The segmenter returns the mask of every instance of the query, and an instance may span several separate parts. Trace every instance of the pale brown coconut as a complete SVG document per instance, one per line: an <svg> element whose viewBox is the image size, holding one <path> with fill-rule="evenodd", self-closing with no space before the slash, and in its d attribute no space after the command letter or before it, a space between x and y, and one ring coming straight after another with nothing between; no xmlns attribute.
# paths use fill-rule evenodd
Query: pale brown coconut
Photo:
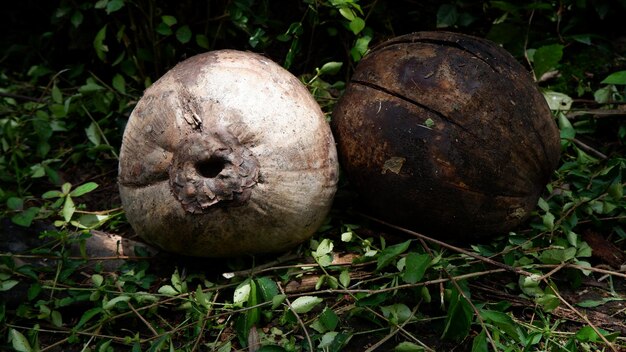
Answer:
<svg viewBox="0 0 626 352"><path fill-rule="evenodd" d="M148 89L133 111L124 134L119 163L119 186L122 202L129 221L136 232L148 242L169 251L191 256L220 257L284 251L309 238L323 222L330 208L336 189L338 170L336 151L332 134L321 110L306 88L296 77L267 58L253 53L224 50L194 56L175 66Z"/></svg>

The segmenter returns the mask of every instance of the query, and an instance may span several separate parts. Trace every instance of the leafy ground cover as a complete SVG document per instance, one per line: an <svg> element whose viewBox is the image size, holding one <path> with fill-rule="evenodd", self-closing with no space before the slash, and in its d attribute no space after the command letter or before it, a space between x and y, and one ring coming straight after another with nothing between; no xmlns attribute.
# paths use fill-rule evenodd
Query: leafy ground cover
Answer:
<svg viewBox="0 0 626 352"><path fill-rule="evenodd" d="M13 4L5 13L0 74L0 196L2 203L0 267L0 349L23 351L204 351L367 351L382 350L409 351L613 351L626 350L624 247L626 210L624 184L626 125L626 34L621 28L626 9L625 1L447 2L320 0L281 2L238 0L201 4L185 0L174 5L146 0L103 0ZM500 43L533 72L548 101L561 132L562 160L529 222L513 232L481 243L445 243L383 222L353 208L353 193L343 180L329 221L310 241L281 256L217 260L174 257L138 243L124 217L116 187L117 157L124 125L142 90L178 61L196 53L216 48L234 48L265 53L302 79L328 115L358 62L371 46L395 35L438 28L483 36ZM127 239L112 251L93 254L94 239ZM27 27L21 19L27 11L32 21Z"/></svg>

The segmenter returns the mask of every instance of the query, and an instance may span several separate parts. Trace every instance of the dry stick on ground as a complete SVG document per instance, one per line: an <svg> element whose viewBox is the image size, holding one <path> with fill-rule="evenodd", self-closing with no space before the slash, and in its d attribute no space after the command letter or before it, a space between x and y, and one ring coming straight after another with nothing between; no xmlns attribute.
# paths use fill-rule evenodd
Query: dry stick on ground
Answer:
<svg viewBox="0 0 626 352"><path fill-rule="evenodd" d="M302 328L308 343L311 352L312 351L314 350L312 341L304 323L298 314L294 309L291 304L291 303L284 290L280 282L277 282L277 285L282 294L285 296L285 303L286 301L288 307L292 312L296 318L298 322Z"/></svg>
<svg viewBox="0 0 626 352"><path fill-rule="evenodd" d="M448 278L441 278L413 284L406 284L383 288L381 289L337 289L315 290L290 294L291 297L296 297L309 295L313 292L320 294L344 294L354 294L359 293L376 294L411 288L426 286L445 283L451 280ZM496 273L504 272L507 270L498 268L500 269L495 269L460 275L455 277L455 279L460 280Z"/></svg>
<svg viewBox="0 0 626 352"><path fill-rule="evenodd" d="M568 264L567 267L583 270L591 271L604 274L616 276L626 279L626 274L615 271L603 269L601 268L592 267L588 267L576 264Z"/></svg>
<svg viewBox="0 0 626 352"><path fill-rule="evenodd" d="M547 273L538 278L537 281L543 281L548 278L555 274L555 273L559 271L568 265L568 264L564 262L558 265L551 270Z"/></svg>
<svg viewBox="0 0 626 352"><path fill-rule="evenodd" d="M44 100L39 98L35 98L28 96L17 94L10 93L0 92L0 97L4 97L22 100L25 100L40 103L44 102Z"/></svg>
<svg viewBox="0 0 626 352"><path fill-rule="evenodd" d="M208 318L211 314L213 310L212 308L213 306L216 302L219 295L219 291L218 290L214 296L213 301L211 305L207 311L207 312L202 322L202 325L199 333L191 350L192 352L197 350L195 349L197 349L201 339L203 335L203 332L206 326L206 324L209 319Z"/></svg>
<svg viewBox="0 0 626 352"><path fill-rule="evenodd" d="M501 263L497 262L493 260L473 253L466 250L429 237L413 231L404 228L364 214L360 214L361 216L389 227L406 233L427 241L438 244L438 245L458 252L464 254L492 265L497 266L510 271L527 276L532 276L530 272ZM601 334L596 326L590 322L588 318L575 308L554 290L554 292L558 299L588 324L611 350L617 352L617 350L613 344L607 340L605 336ZM543 282L549 285L548 279L544 279Z"/></svg>
<svg viewBox="0 0 626 352"><path fill-rule="evenodd" d="M597 157L604 160L609 159L606 155L594 148L576 138L571 139L571 141L575 144L581 149L596 156Z"/></svg>
<svg viewBox="0 0 626 352"><path fill-rule="evenodd" d="M465 294L461 288L458 284L457 280L444 268L442 268L450 280L457 290L471 307L488 339L494 351L497 351L497 347L490 333L486 327L484 321L480 315L480 313L473 303ZM417 239L432 259L434 256L432 252L427 243L421 238Z"/></svg>
<svg viewBox="0 0 626 352"><path fill-rule="evenodd" d="M135 314L148 328L153 334L155 336L159 336L159 334L147 320L137 311L130 301L126 301L129 307ZM116 285L120 293L123 294L124 292L121 287L122 286Z"/></svg>
<svg viewBox="0 0 626 352"><path fill-rule="evenodd" d="M365 218L376 222L386 226L411 235L417 238L436 244L440 246L479 260L485 263L519 274L526 276L531 276L531 273L523 269L514 267L471 252L462 248L451 245L442 241L437 240L419 233L384 221L361 213L359 215Z"/></svg>
<svg viewBox="0 0 626 352"><path fill-rule="evenodd" d="M488 339L494 351L497 351L498 349L489 331L486 327L484 321L480 315L480 313L476 307L471 300L467 297L465 293L450 273L444 268L442 268L453 284L459 293L471 307Z"/></svg>
<svg viewBox="0 0 626 352"><path fill-rule="evenodd" d="M364 351L366 352L370 352L374 351L387 341L394 336L400 331L404 330L404 326L408 324L415 315L419 307L419 303L413 309L410 316L403 323L398 326L394 327L394 329L388 334L376 343ZM417 340L424 350L429 351L435 351L423 343L421 341Z"/></svg>
<svg viewBox="0 0 626 352"><path fill-rule="evenodd" d="M418 344L428 351L435 351L429 347L406 330L404 327L411 317L413 317L415 312L417 308L417 306L416 306L410 317L403 324L399 325L396 326L396 330L402 332ZM365 307L369 312L381 319L386 320L388 319L376 311L369 307ZM389 337L394 336L395 332L387 336ZM384 338L385 341L388 338Z"/></svg>
<svg viewBox="0 0 626 352"><path fill-rule="evenodd" d="M588 319L586 315L583 314L568 302L559 294L557 290L552 290L559 300L564 304L571 310L588 324L601 339L613 352L618 352L615 346L610 342L609 342L603 334L601 334L597 327ZM546 278L542 281L548 285L550 285Z"/></svg>

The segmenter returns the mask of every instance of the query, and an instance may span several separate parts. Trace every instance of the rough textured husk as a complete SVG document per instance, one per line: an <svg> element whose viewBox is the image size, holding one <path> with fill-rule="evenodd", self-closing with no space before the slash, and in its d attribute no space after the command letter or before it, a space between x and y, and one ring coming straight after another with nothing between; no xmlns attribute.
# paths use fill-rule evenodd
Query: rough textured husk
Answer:
<svg viewBox="0 0 626 352"><path fill-rule="evenodd" d="M334 111L332 122L342 167L363 200L365 212L395 223L443 237L462 239L465 235L481 236L508 231L528 218L559 160L559 134L545 100L526 70L505 50L486 40L459 34L439 32L422 32L395 38L376 47L359 64L350 84Z"/></svg>
<svg viewBox="0 0 626 352"><path fill-rule="evenodd" d="M307 239L320 226L328 212L336 189L338 170L336 151L332 134L319 107L305 87L290 73L260 55L229 50L222 50L194 56L174 67L148 89L133 111L124 134L119 167L119 181L121 198L129 220L135 231L146 240L168 251L195 256L219 257L282 251ZM208 167L204 172L200 167L203 163Z"/></svg>

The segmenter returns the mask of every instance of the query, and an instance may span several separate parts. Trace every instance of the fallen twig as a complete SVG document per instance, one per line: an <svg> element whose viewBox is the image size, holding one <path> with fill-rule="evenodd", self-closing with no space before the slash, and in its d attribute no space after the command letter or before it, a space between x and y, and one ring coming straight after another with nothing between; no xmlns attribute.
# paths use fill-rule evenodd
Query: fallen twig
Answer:
<svg viewBox="0 0 626 352"><path fill-rule="evenodd" d="M406 233L423 240L434 243L440 246L468 256L489 264L503 269L512 272L526 276L531 276L531 273L523 269L504 264L483 256L474 253L459 247L454 246L445 242L437 240L414 231L387 222L361 213L359 215L365 218L402 232Z"/></svg>
<svg viewBox="0 0 626 352"><path fill-rule="evenodd" d="M285 292L280 282L277 282L277 285L282 294L286 296L285 301L288 307L292 313L293 313L302 329L305 336L307 340L307 342L309 346L309 350L312 351L314 350L313 344L310 336L307 330L306 326L298 314L293 308L289 299L285 293Z"/></svg>

